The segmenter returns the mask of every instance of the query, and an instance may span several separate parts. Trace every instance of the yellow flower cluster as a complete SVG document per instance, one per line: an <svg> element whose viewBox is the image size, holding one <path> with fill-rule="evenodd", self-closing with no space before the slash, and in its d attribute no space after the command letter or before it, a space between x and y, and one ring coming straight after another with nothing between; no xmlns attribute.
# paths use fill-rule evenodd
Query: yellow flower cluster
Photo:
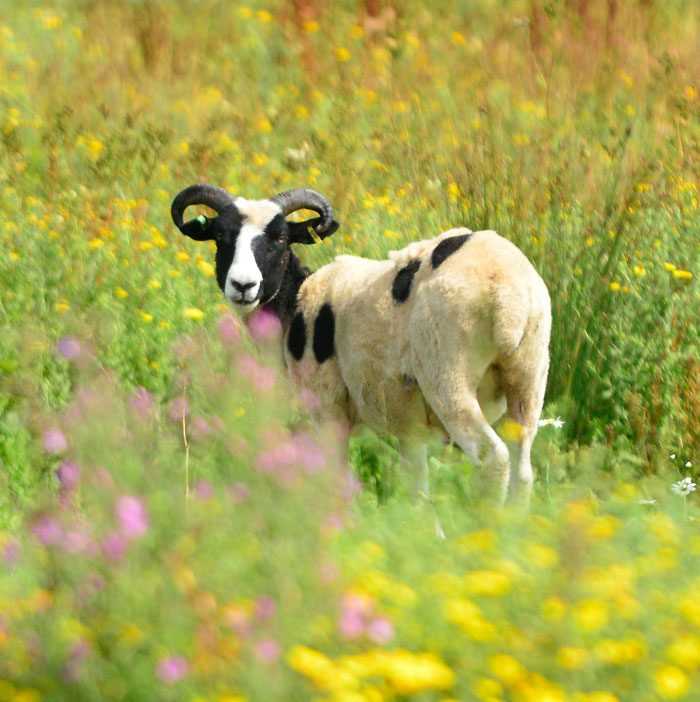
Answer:
<svg viewBox="0 0 700 702"><path fill-rule="evenodd" d="M318 689L333 693L332 700L343 700L348 692L356 694L358 702L379 702L384 699L375 686L367 683L369 679L379 678L392 694L411 695L430 690L446 690L451 688L455 680L454 672L433 653L414 653L401 649L389 651L373 650L360 654L341 656L334 660L315 650L301 646L294 646L288 654L288 663L293 669L309 678Z"/></svg>

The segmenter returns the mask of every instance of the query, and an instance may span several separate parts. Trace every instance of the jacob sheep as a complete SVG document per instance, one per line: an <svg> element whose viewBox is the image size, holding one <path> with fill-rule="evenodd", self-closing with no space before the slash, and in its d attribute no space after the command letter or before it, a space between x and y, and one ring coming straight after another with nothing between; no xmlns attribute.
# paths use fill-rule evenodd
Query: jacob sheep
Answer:
<svg viewBox="0 0 700 702"><path fill-rule="evenodd" d="M488 477L502 503L507 494L527 504L533 479L529 453L542 407L549 362L550 298L545 284L520 249L493 231L450 230L431 240L416 242L380 261L344 255L314 272L302 266L290 244L311 244L334 233L338 227L329 202L317 192L300 187L262 200L245 200L215 186L200 184L188 187L175 197L170 212L180 232L194 239L216 241L216 279L226 298L245 313L260 304L276 313L282 322L285 363L296 386L312 391L318 399L317 417L366 423L373 430L397 435L401 457L413 475L415 493L429 497L425 441L431 426L440 429L476 463L488 463ZM199 203L212 208L219 216L182 220L186 208ZM320 215L303 222L288 222L284 217L303 208ZM505 414L508 422L505 442L491 426Z"/></svg>

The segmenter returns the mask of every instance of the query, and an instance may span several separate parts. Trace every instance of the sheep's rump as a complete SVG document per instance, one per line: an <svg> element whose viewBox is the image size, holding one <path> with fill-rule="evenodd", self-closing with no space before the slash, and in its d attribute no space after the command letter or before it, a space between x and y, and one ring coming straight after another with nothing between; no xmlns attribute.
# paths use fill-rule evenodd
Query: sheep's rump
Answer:
<svg viewBox="0 0 700 702"><path fill-rule="evenodd" d="M547 353L549 334L549 299L546 287L526 257L510 242L491 231L473 233L466 229L449 230L433 240L416 242L399 251L391 252L388 260L376 261L350 256L341 256L309 277L302 286L299 297L300 309L310 336L323 326L326 334L332 317L332 355L316 358L311 344L301 359L287 359L298 365L297 380L312 391L336 398L327 408L328 413L363 421L376 430L404 434L412 425L429 423L431 412L417 378L430 378L430 392L447 397L460 392L479 392L480 402L499 406L500 382L493 369L517 355L521 346L537 356ZM301 373L303 363L318 364L315 372Z"/></svg>

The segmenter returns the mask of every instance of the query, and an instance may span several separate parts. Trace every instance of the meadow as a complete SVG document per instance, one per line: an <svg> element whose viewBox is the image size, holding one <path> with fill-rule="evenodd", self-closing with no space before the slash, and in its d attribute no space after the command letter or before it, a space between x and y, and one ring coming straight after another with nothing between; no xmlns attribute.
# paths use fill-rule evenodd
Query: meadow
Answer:
<svg viewBox="0 0 700 702"><path fill-rule="evenodd" d="M0 13L0 701L116 700L398 702L645 702L700 699L700 516L694 482L700 460L700 225L698 194L700 154L700 17L696 4L673 0L386 2L223 3L216 0L47 1L7 0ZM183 238L170 221L170 201L183 187L196 182L213 182L247 198L262 198L291 187L312 186L330 199L342 228L331 239L297 252L312 269L343 252L374 257L455 226L497 230L526 252L550 289L553 309L552 360L544 417L564 421L542 425L532 452L536 479L530 515L500 511L474 497L474 470L457 450L437 443L430 451L434 504L447 537L443 541L400 482L394 439L362 433L351 440L352 474L338 457L338 438L315 430L284 376L277 327L256 316L242 321L225 305L214 278L213 247Z"/></svg>

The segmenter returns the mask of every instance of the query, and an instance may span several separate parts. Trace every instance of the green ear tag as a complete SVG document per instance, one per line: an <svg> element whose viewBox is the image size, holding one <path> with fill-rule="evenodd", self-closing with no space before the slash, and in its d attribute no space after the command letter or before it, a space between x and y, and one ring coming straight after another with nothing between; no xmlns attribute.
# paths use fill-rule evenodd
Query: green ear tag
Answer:
<svg viewBox="0 0 700 702"><path fill-rule="evenodd" d="M313 240L316 244L322 243L322 240L311 225L307 225L307 230Z"/></svg>
<svg viewBox="0 0 700 702"><path fill-rule="evenodd" d="M200 224L201 228L203 231L207 229L208 225L208 223L207 218L203 215L199 215L196 219Z"/></svg>

